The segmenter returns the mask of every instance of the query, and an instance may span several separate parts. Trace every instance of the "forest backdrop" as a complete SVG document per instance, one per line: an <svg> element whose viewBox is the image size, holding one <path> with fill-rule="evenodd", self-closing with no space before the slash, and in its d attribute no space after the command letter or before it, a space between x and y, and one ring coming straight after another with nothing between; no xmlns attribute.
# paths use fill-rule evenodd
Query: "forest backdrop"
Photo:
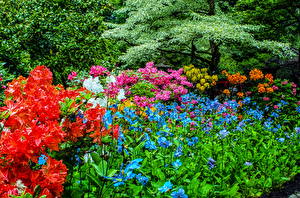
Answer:
<svg viewBox="0 0 300 198"><path fill-rule="evenodd" d="M259 68L272 73L277 77L289 78L299 83L300 15L300 2L288 0L150 0L50 0L1 0L0 8L0 72L9 79L17 75L25 75L37 65L45 65L51 68L55 76L55 82L65 84L67 76L71 71L78 71L86 69L93 65L102 65L112 69L137 68L150 61L177 68L190 64L194 64L198 67L209 67L212 72L217 72L223 70L245 72L253 68Z"/></svg>

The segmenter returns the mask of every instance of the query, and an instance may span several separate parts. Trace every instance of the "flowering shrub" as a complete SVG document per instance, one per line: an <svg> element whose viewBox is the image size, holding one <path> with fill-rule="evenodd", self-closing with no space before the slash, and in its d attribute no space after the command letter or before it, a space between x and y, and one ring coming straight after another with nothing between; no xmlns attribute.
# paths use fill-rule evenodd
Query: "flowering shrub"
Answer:
<svg viewBox="0 0 300 198"><path fill-rule="evenodd" d="M52 74L49 69L44 66L37 66L30 74L28 78L20 77L9 83L5 91L6 99L4 102L5 106L1 107L1 126L2 130L0 138L0 193L1 197L8 197L8 195L19 195L25 192L33 194L38 186L40 187L40 194L51 198L61 196L63 189L63 185L66 181L67 171L66 165L50 156L47 151L60 151L59 144L65 141L70 140L75 141L86 134L93 138L94 142L101 143L101 137L107 135L111 135L117 138L118 134L118 126L104 127L101 122L104 116L106 110L103 108L92 108L84 107L85 112L73 117L76 113L80 113L79 106L85 105L80 99L77 103L74 99L79 99L81 93L85 89L77 90L66 90L60 85L56 86L52 85ZM46 157L43 163L39 163L39 157L42 155Z"/></svg>
<svg viewBox="0 0 300 198"><path fill-rule="evenodd" d="M207 89L211 87L216 85L216 81L218 81L218 76L216 75L209 75L207 71L209 70L206 68L201 68L203 69L196 68L192 65L187 65L189 66L184 66L184 71L186 75L190 81L196 84L196 88L201 92L203 92Z"/></svg>
<svg viewBox="0 0 300 198"><path fill-rule="evenodd" d="M225 70L221 72L223 73L221 74L223 74L227 77L227 81L228 80L230 84L236 85L244 83L247 79L248 78L244 75L241 75L239 72L234 74L230 74Z"/></svg>
<svg viewBox="0 0 300 198"><path fill-rule="evenodd" d="M285 80L283 81L279 79L274 79L273 74L263 74L259 69L254 69L249 72L249 78L247 78L251 80L246 81L247 77L245 76L241 76L239 73L235 74L229 74L225 71L222 73L225 74L230 85L229 90L228 88L223 90L223 94L228 97L233 96L237 96L237 98L242 98L245 96L251 96L258 101L259 101L259 105L268 106L277 106L282 100L289 103L292 110L296 107L296 104L299 100L299 90L297 93L297 89L299 89L295 83Z"/></svg>
<svg viewBox="0 0 300 198"><path fill-rule="evenodd" d="M151 106L154 102L163 101L169 101L176 100L180 99L180 96L188 93L187 88L194 86L187 79L183 74L183 69L175 70L168 70L168 72L161 71L156 68L153 62L147 63L145 68L141 68L136 71L129 70L121 72L119 75L115 76L111 75L109 71L105 68L101 66L92 66L90 73L92 76L85 80L84 81L83 86L95 93L99 93L104 92L108 98L116 98L120 92L124 92L122 99L126 98L134 98L134 100L140 107ZM95 89L91 88L94 87Z"/></svg>

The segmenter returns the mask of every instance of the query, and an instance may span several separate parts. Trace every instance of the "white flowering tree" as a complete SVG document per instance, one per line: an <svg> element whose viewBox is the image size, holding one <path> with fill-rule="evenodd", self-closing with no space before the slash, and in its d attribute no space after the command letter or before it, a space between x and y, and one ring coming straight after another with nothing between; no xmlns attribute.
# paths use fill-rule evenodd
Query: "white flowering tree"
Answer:
<svg viewBox="0 0 300 198"><path fill-rule="evenodd" d="M120 59L129 65L133 65L151 60L157 61L162 57L167 57L173 54L172 58L177 57L183 57L188 58L188 62L210 67L211 70L217 70L222 55L230 50L230 45L251 46L261 50L268 51L276 55L284 56L288 56L292 55L288 45L283 43L267 40L260 41L255 39L254 33L260 30L263 27L250 25L242 25L237 22L229 14L225 14L220 11L217 0L127 0L124 7L117 12L121 13L125 13L129 16L124 24L109 24L112 28L103 33L103 37L126 41L130 46L125 54Z"/></svg>

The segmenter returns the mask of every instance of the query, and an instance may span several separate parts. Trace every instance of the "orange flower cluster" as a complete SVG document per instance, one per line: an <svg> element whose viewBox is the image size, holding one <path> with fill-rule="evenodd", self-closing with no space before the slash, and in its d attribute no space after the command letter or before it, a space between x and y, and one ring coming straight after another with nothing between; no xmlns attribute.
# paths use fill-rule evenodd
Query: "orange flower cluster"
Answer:
<svg viewBox="0 0 300 198"><path fill-rule="evenodd" d="M242 76L239 72L234 74L229 74L225 69L224 71L223 69L222 74L226 75L227 79L228 79L229 83L234 84L240 84L244 83L247 79L247 77L243 75Z"/></svg>
<svg viewBox="0 0 300 198"><path fill-rule="evenodd" d="M269 84L265 83L263 84L259 83L257 87L258 87L258 92L261 93L266 93L264 92L270 93L274 92L273 88L269 87L268 88Z"/></svg>
<svg viewBox="0 0 300 198"><path fill-rule="evenodd" d="M272 84L274 82L273 75L271 74L266 74L265 76L265 80L266 78L269 82L270 83Z"/></svg>
<svg viewBox="0 0 300 198"><path fill-rule="evenodd" d="M264 76L261 70L257 69L252 69L249 73L251 81L252 80L257 80L265 78L264 77Z"/></svg>

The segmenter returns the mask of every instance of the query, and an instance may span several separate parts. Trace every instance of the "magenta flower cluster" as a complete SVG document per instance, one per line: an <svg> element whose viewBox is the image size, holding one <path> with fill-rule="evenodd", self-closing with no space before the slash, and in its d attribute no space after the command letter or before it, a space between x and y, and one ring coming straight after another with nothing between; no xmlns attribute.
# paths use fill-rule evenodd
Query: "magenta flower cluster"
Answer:
<svg viewBox="0 0 300 198"><path fill-rule="evenodd" d="M187 88L194 86L187 79L185 76L182 76L183 72L182 68L178 70L173 70L169 69L168 72L163 71L156 68L153 62L150 62L146 64L145 68L140 68L136 72L129 70L125 71L115 78L117 79L116 83L119 88L125 89L126 95L130 97L133 97L136 104L143 107L146 106L151 106L152 103L156 101L166 101L175 99L179 99L181 95L187 94L188 92ZM156 89L150 90L155 92L155 97L151 98L138 96L131 96L130 88L139 81L146 81L154 85Z"/></svg>
<svg viewBox="0 0 300 198"><path fill-rule="evenodd" d="M90 69L90 75L94 77L96 77L104 75L110 75L110 72L107 70L108 69L102 66L92 66Z"/></svg>

